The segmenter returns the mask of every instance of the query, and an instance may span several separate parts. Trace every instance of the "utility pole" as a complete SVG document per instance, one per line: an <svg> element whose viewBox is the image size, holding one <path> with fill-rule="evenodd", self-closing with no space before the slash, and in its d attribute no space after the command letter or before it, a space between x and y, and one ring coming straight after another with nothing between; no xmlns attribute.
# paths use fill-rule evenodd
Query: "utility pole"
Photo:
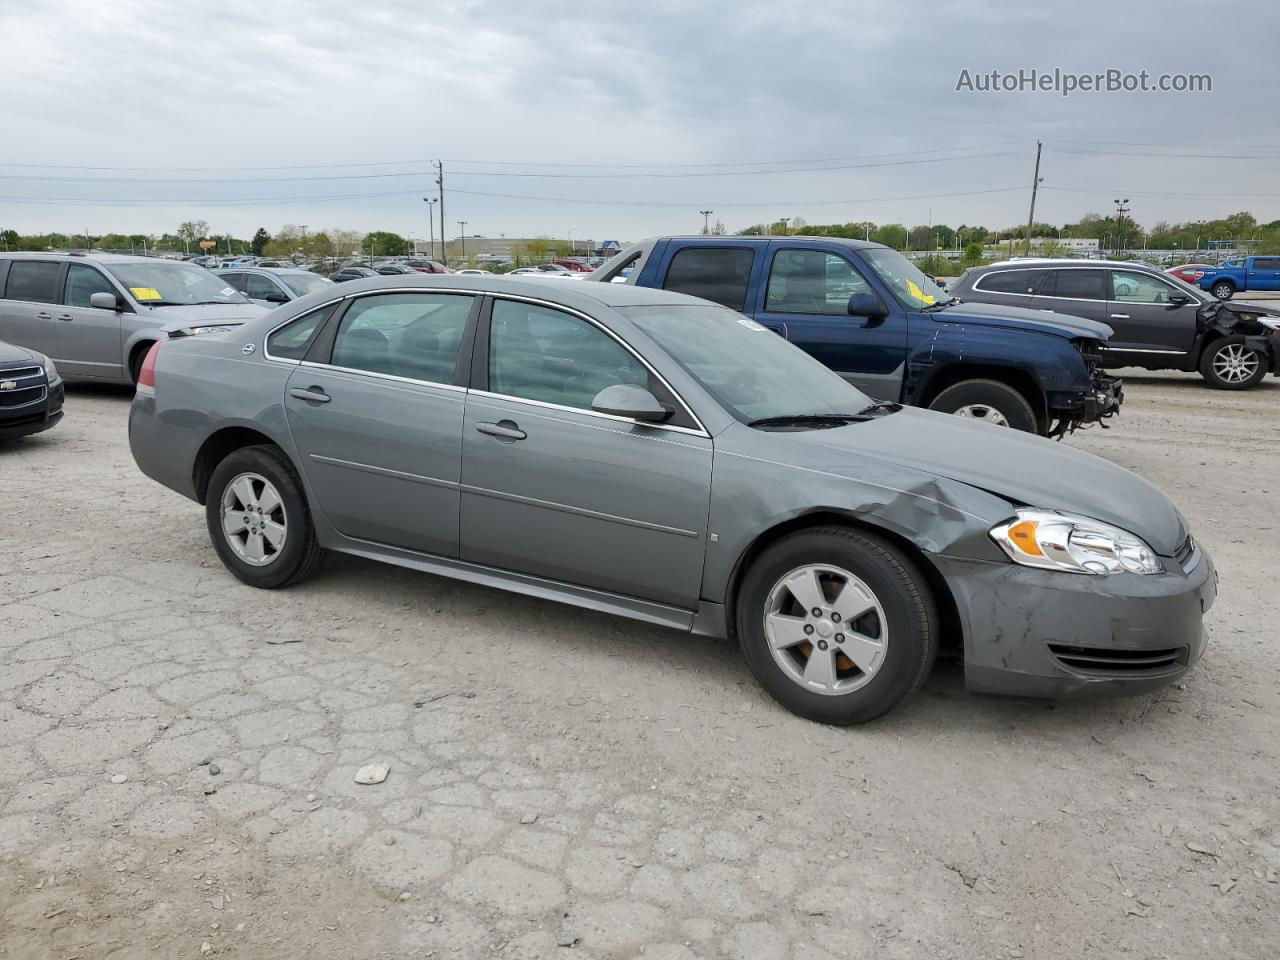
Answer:
<svg viewBox="0 0 1280 960"><path fill-rule="evenodd" d="M1116 246L1119 252L1123 252L1123 222L1124 216L1130 209L1127 205L1129 202L1129 198L1119 199L1113 200L1117 210L1117 229Z"/></svg>
<svg viewBox="0 0 1280 960"><path fill-rule="evenodd" d="M709 216L713 214L715 211L708 209L698 211L704 216L704 228L703 235L710 235L709 222Z"/></svg>
<svg viewBox="0 0 1280 960"><path fill-rule="evenodd" d="M447 235L445 223L444 184L443 164L442 160L436 161L437 173L436 181L439 191L438 203L441 227L441 239L442 251L441 262L447 266Z"/></svg>
<svg viewBox="0 0 1280 960"><path fill-rule="evenodd" d="M785 236L789 235L788 230L788 224L791 218L787 217L780 217L779 221L782 225L782 235Z"/></svg>
<svg viewBox="0 0 1280 960"><path fill-rule="evenodd" d="M457 221L460 228L459 239L460 237L460 255L464 263L466 258L465 249L465 228L467 221L463 220Z"/></svg>
<svg viewBox="0 0 1280 960"><path fill-rule="evenodd" d="M1031 246L1031 237L1034 221L1034 216L1038 187L1041 180L1039 174L1042 143L1037 139L1032 191L1030 205L1030 209L1025 242L1024 254L1029 257Z"/></svg>
<svg viewBox="0 0 1280 960"><path fill-rule="evenodd" d="M435 259L434 223L434 219L431 205L437 202L434 198L423 197L424 202L428 203L429 238L429 250L428 259ZM442 257L441 262L444 262Z"/></svg>

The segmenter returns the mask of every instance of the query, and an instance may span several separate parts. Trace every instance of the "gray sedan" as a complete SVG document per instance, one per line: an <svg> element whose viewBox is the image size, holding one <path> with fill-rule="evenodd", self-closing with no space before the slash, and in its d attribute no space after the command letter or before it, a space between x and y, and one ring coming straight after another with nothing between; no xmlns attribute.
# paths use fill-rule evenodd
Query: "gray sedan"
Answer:
<svg viewBox="0 0 1280 960"><path fill-rule="evenodd" d="M1205 649L1202 615L1215 598L1214 568L1173 505L1147 482L1118 466L1041 438L871 399L766 328L726 308L666 291L606 284L557 284L501 278L420 276L354 281L301 299L229 333L164 341L151 352L130 417L131 450L144 473L203 505L213 546L228 569L247 584L270 589L298 582L313 572L328 549L699 633L735 638L761 685L788 708L813 720L844 725L873 719L906 698L927 674L941 645L963 659L969 689L982 693L1038 697L1152 688L1184 673Z"/></svg>
<svg viewBox="0 0 1280 960"><path fill-rule="evenodd" d="M324 289L332 285L333 281L306 270L290 268L273 268L248 267L220 270L215 273L252 302L269 308Z"/></svg>

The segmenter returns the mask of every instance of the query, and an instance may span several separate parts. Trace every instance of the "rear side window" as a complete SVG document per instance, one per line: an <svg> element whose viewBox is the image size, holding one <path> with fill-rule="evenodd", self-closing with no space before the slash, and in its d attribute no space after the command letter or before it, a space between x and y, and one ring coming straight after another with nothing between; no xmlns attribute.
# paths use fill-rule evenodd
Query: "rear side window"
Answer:
<svg viewBox="0 0 1280 960"><path fill-rule="evenodd" d="M1107 291L1106 272L1102 270L1084 269L1051 270L1048 289L1041 291L1042 295L1068 299L1107 300Z"/></svg>
<svg viewBox="0 0 1280 960"><path fill-rule="evenodd" d="M5 299L31 302L52 303L56 302L57 282L62 265L58 263L16 260L11 263L5 291Z"/></svg>
<svg viewBox="0 0 1280 960"><path fill-rule="evenodd" d="M975 290L994 293L1017 294L1034 294L1047 272L1042 270L1012 270L994 272L981 277L974 286Z"/></svg>
<svg viewBox="0 0 1280 960"><path fill-rule="evenodd" d="M246 283L242 291L251 298L258 299L264 299L270 295L282 293L271 279L259 275L249 274L246 278Z"/></svg>
<svg viewBox="0 0 1280 960"><path fill-rule="evenodd" d="M1254 261L1254 270L1280 270L1280 258L1256 258Z"/></svg>
<svg viewBox="0 0 1280 960"><path fill-rule="evenodd" d="M273 332L267 339L267 351L270 356L281 359L300 360L304 357L317 332L336 309L337 304L333 304L320 310L312 312Z"/></svg>
<svg viewBox="0 0 1280 960"><path fill-rule="evenodd" d="M713 301L734 310L741 311L745 304L754 255L750 249L710 247L691 247L679 251L672 257L663 288Z"/></svg>
<svg viewBox="0 0 1280 960"><path fill-rule="evenodd" d="M342 318L334 343L331 362L335 366L436 383L452 384L463 335L474 299L471 295L415 293L368 296L355 301Z"/></svg>
<svg viewBox="0 0 1280 960"><path fill-rule="evenodd" d="M218 275L222 280L242 294L246 292L246 275L241 273L226 273Z"/></svg>
<svg viewBox="0 0 1280 960"><path fill-rule="evenodd" d="M64 303L69 306L90 307L90 297L95 293L105 292L117 297L117 292L105 276L95 268L77 264L70 264L64 294Z"/></svg>

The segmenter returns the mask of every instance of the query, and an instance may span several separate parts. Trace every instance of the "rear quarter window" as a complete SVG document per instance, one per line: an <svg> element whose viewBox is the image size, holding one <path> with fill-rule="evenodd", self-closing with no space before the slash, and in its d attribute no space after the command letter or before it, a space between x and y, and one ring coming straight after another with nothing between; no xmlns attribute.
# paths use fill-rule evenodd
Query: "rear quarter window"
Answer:
<svg viewBox="0 0 1280 960"><path fill-rule="evenodd" d="M300 317L271 333L267 339L267 352L273 359L302 360L318 332L339 305L335 303Z"/></svg>
<svg viewBox="0 0 1280 960"><path fill-rule="evenodd" d="M51 262L16 260L11 263L5 287L5 299L29 302L56 303L58 282L62 264Z"/></svg>
<svg viewBox="0 0 1280 960"><path fill-rule="evenodd" d="M1039 270L1001 270L982 275L974 285L974 289L983 292L1011 294L1033 294L1039 286L1047 271Z"/></svg>

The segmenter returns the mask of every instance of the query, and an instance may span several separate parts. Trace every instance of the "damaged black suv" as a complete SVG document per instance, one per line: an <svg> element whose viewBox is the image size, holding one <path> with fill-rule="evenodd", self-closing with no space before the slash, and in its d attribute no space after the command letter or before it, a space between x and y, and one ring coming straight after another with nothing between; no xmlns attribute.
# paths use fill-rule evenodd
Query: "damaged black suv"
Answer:
<svg viewBox="0 0 1280 960"><path fill-rule="evenodd" d="M965 301L1024 306L1082 317L1108 324L1115 335L1102 347L1102 366L1199 371L1209 384L1220 389L1238 390L1253 387L1270 372L1275 373L1280 355L1280 312L1254 304L1219 301L1205 292L1144 263L1120 261L1086 261L1066 259L1020 259L971 268L950 288L953 294Z"/></svg>

